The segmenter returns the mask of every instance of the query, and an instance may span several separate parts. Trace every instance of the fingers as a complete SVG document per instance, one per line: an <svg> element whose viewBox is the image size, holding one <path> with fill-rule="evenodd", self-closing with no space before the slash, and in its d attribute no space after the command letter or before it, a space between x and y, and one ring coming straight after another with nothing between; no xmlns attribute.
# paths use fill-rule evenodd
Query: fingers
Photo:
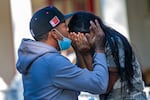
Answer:
<svg viewBox="0 0 150 100"><path fill-rule="evenodd" d="M93 29L96 29L96 26L94 22L92 21L90 21L90 23Z"/></svg>
<svg viewBox="0 0 150 100"><path fill-rule="evenodd" d="M72 41L72 43L71 43L74 49L76 48L76 33L74 32L70 32L69 36L68 36Z"/></svg>
<svg viewBox="0 0 150 100"><path fill-rule="evenodd" d="M95 23L92 21L90 21L91 26L95 29L98 29L96 28L100 27L100 25L97 19L95 19Z"/></svg>
<svg viewBox="0 0 150 100"><path fill-rule="evenodd" d="M97 19L95 21L97 30L100 31L101 31L101 27Z"/></svg>
<svg viewBox="0 0 150 100"><path fill-rule="evenodd" d="M99 32L99 33L104 34L104 33L98 21L99 20L95 20L96 25Z"/></svg>
<svg viewBox="0 0 150 100"><path fill-rule="evenodd" d="M86 41L87 41L87 40L83 33L78 32L78 34L74 32L71 32L68 37L73 41L71 42L77 42L74 44L82 43L80 42Z"/></svg>
<svg viewBox="0 0 150 100"><path fill-rule="evenodd" d="M85 42L87 42L87 40L86 36L82 33L78 32L77 36L78 40L78 43L82 43L81 44Z"/></svg>
<svg viewBox="0 0 150 100"><path fill-rule="evenodd" d="M87 38L88 36L88 34L86 38L86 35L82 34L84 33L77 32L79 33L72 32L68 35L71 35L69 36L72 41L72 45L74 49L81 52L86 50L86 51L90 50L90 45Z"/></svg>
<svg viewBox="0 0 150 100"><path fill-rule="evenodd" d="M92 21L90 21L90 31L92 36L93 36L97 28L94 22Z"/></svg>
<svg viewBox="0 0 150 100"><path fill-rule="evenodd" d="M95 23L92 21L90 21L91 26L90 27L91 31L95 32L94 33L100 30L101 28L97 19L95 19Z"/></svg>
<svg viewBox="0 0 150 100"><path fill-rule="evenodd" d="M82 45L87 44L88 40L86 36L82 33L78 32L78 34L74 32L70 33L70 39L76 44L84 44Z"/></svg>
<svg viewBox="0 0 150 100"><path fill-rule="evenodd" d="M96 35L97 34L97 35L100 35L100 34L103 35L104 33L97 19L95 19L95 21L93 22L93 21L90 21L91 26L90 26L91 34L93 35L94 34ZM95 22L95 23L94 23Z"/></svg>
<svg viewBox="0 0 150 100"><path fill-rule="evenodd" d="M70 32L69 37L72 41L76 40L76 34L78 34L74 32Z"/></svg>
<svg viewBox="0 0 150 100"><path fill-rule="evenodd" d="M89 33L86 33L85 36L86 37L88 41L90 41L90 37L91 38Z"/></svg>

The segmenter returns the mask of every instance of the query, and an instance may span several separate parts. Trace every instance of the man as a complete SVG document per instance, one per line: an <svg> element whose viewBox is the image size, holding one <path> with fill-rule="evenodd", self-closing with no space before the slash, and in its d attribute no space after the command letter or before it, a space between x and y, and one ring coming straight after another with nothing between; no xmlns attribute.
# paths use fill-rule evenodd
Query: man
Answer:
<svg viewBox="0 0 150 100"><path fill-rule="evenodd" d="M102 49L104 48L105 41L104 40L105 36L102 32L98 31L95 34L99 35L99 37L92 37L97 41L92 44L95 46L95 53L93 57L94 61L93 66L93 72L86 69L82 69L78 66L73 64L66 58L60 54L60 50L65 50L69 48L71 44L71 40L68 37L68 28L65 22L65 17L56 7L48 6L36 12L31 19L30 24L30 28L32 36L36 40L27 39L23 39L21 44L18 50L18 55L19 57L17 63L17 70L22 74L24 90L24 99L27 100L77 100L80 91L85 91L96 94L105 93L107 88L108 80L108 72L105 55ZM99 28L100 26L96 24L90 26L93 28ZM78 52L82 51L81 47Z"/></svg>
<svg viewBox="0 0 150 100"><path fill-rule="evenodd" d="M142 77L140 65L132 48L128 41L125 37L115 30L105 25L100 18L91 13L87 12L81 12L83 11L79 12L76 12L72 17L68 25L72 40L74 43L73 48L74 46L75 51L78 55L78 47L83 44L82 43L86 44L84 42L80 42L84 35L88 38L92 38L90 37L96 35L97 38L97 34L93 34L91 35L90 29L91 29L91 24L95 25L93 24L94 20L97 19L100 26L99 31L103 31L100 33L105 33L106 42L105 49L106 58L109 70L109 83L108 88L106 93L102 95L100 95L100 100L147 100L146 96L143 90L144 88L144 83L142 79ZM86 65L87 61L86 59L83 55L83 53L80 53L80 55L84 60L77 60L82 64ZM91 52L91 58L95 51L92 46L89 52ZM93 41L88 41L90 46L94 45L90 43ZM86 67L90 70L92 70L91 66ZM96 30L97 29L93 28L92 29ZM88 64L92 64L90 63L88 62ZM93 33L98 33L96 32L95 32ZM79 67L84 67L82 66L81 66Z"/></svg>

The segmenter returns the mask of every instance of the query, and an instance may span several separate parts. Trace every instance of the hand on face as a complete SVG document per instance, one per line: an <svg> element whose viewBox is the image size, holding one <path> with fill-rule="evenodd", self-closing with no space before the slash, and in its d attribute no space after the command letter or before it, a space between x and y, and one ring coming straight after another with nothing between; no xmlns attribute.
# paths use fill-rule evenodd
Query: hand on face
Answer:
<svg viewBox="0 0 150 100"><path fill-rule="evenodd" d="M93 21L90 21L91 26L90 27L90 34L86 34L86 36L89 42L93 49L94 48L96 50L104 50L105 46L105 34L102 29L98 21L99 20L95 20L95 24Z"/></svg>
<svg viewBox="0 0 150 100"><path fill-rule="evenodd" d="M78 32L78 34L74 32L71 32L69 36L69 37L72 41L72 45L74 49L82 53L86 53L86 52L90 51L90 46L88 41L86 37L83 33Z"/></svg>

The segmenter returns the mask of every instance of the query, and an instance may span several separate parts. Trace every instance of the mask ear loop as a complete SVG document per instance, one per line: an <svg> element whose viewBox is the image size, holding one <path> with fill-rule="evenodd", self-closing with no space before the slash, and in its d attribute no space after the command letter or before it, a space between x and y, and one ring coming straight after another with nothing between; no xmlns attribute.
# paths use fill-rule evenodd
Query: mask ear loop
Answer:
<svg viewBox="0 0 150 100"><path fill-rule="evenodd" d="M62 38L63 36L57 29L53 29L53 31L56 31ZM59 41L61 40L57 39L60 50L61 50L61 44L60 46Z"/></svg>
<svg viewBox="0 0 150 100"><path fill-rule="evenodd" d="M56 29L54 29L56 32L64 38L64 36Z"/></svg>

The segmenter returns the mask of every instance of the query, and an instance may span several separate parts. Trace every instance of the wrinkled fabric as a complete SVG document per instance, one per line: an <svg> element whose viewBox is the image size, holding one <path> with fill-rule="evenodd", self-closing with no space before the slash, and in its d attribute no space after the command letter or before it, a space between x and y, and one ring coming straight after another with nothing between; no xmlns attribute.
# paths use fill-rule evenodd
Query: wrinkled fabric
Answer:
<svg viewBox="0 0 150 100"><path fill-rule="evenodd" d="M133 86L133 87L132 91L129 91L129 89L127 85L127 81L125 81L121 82L120 75L117 81L115 83L113 87L113 88L109 94L107 98L107 100L146 100L146 96L144 92L143 93L144 85L144 81L142 80L141 67L134 54L133 52L132 66L133 64L134 74L132 82ZM117 67L117 66L114 61L113 58L111 50L109 45L108 44L107 42L106 45L106 50L105 48L107 63L109 67L115 67L113 68ZM125 57L124 48L122 42L118 36L118 41L119 41L117 45L118 45L119 51L119 58L121 67L123 68L125 67L125 63L124 59Z"/></svg>
<svg viewBox="0 0 150 100"><path fill-rule="evenodd" d="M68 59L61 55L59 51L52 47L43 43L28 39L23 39L19 49L18 50L18 60L16 66L18 71L22 74L24 90L24 100L77 100L80 91L83 91L95 94L104 93L105 93L107 88L108 82L108 70L106 60L106 56L102 53L95 53L94 57L94 61L93 65L94 67L93 71L90 71L86 69L82 69L77 66L78 65L73 65Z"/></svg>

